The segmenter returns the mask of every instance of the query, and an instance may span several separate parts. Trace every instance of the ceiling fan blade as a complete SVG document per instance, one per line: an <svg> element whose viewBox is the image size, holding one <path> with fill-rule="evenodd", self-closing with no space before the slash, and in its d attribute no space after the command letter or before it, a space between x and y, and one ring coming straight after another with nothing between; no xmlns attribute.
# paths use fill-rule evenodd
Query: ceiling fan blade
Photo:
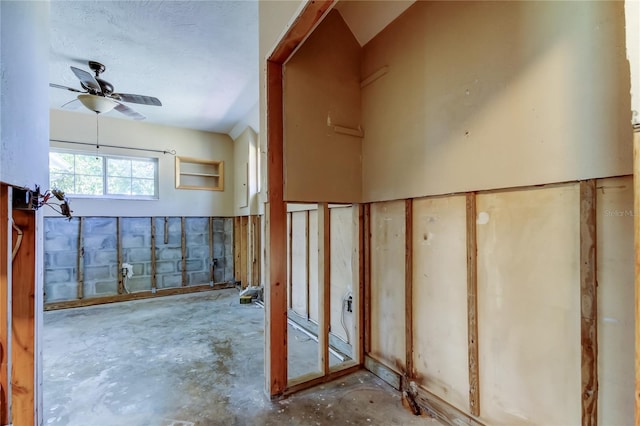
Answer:
<svg viewBox="0 0 640 426"><path fill-rule="evenodd" d="M120 103L118 103L115 107L116 110L127 116L136 120L144 120L146 117L125 105Z"/></svg>
<svg viewBox="0 0 640 426"><path fill-rule="evenodd" d="M74 92L83 93L82 91L77 89L61 85L53 83L49 83L50 87L62 89Z"/></svg>
<svg viewBox="0 0 640 426"><path fill-rule="evenodd" d="M80 101L76 98L62 105L61 108L68 109L76 109L81 105Z"/></svg>
<svg viewBox="0 0 640 426"><path fill-rule="evenodd" d="M148 96L133 94L119 93L115 93L110 96L120 101L140 104L148 105L163 106L158 98Z"/></svg>
<svg viewBox="0 0 640 426"><path fill-rule="evenodd" d="M93 76L89 73L85 71L72 66L70 66L72 71L80 81L82 85L90 90L94 90L99 93L101 93L101 88L99 84Z"/></svg>

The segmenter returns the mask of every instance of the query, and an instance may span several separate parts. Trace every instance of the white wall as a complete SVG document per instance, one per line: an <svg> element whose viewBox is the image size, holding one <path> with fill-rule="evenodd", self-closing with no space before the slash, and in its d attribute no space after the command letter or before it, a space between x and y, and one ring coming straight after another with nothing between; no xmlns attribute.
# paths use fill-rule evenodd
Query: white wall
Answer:
<svg viewBox="0 0 640 426"><path fill-rule="evenodd" d="M163 150L175 149L178 156L193 157L201 159L224 161L224 191L175 189L175 157L169 154L153 153L101 147L100 153L133 156L157 157L159 162L159 200L138 200L71 198L71 207L75 216L234 216L234 150L233 141L227 135L165 126L131 120L100 116L99 121L100 130L99 137L102 144ZM51 110L51 139L96 143L96 119L94 115L67 111ZM95 147L52 142L51 147L85 150L92 153L96 152Z"/></svg>
<svg viewBox="0 0 640 426"><path fill-rule="evenodd" d="M1 134L0 155L0 181L12 185L33 188L36 184L45 188L48 184L48 141L49 125L48 104L48 70L47 66L49 51L48 35L49 31L49 3L41 1L36 2L2 1L0 5L0 111L1 115L0 130Z"/></svg>

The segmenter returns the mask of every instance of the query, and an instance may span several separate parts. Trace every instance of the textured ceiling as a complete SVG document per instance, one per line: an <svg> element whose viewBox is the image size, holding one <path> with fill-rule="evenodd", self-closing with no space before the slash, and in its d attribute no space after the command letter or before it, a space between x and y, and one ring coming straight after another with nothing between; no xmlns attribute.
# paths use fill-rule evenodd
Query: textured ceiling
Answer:
<svg viewBox="0 0 640 426"><path fill-rule="evenodd" d="M72 66L90 71L85 62L92 60L103 63L107 69L100 77L114 85L116 92L154 96L162 100L162 107L133 104L126 104L146 116L148 122L223 133L227 133L258 103L258 1L67 1L55 0L50 3L51 30L50 82L81 89L79 82L68 67ZM57 109L78 95L65 90L49 88L51 108ZM128 119L116 111L110 111L108 115ZM94 114L80 105L77 110Z"/></svg>

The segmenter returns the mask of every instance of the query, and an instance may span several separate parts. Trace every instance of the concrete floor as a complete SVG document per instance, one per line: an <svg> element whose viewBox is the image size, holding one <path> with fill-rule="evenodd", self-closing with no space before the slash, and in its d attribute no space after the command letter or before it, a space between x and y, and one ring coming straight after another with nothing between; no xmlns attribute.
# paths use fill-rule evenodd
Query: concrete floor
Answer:
<svg viewBox="0 0 640 426"><path fill-rule="evenodd" d="M44 342L44 425L93 426L323 425L438 425L435 420L412 416L401 404L399 394L372 374L361 371L328 384L298 393L284 400L272 402L265 398L263 368L264 352L264 310L254 305L239 305L237 290L232 289L49 312L45 313Z"/></svg>

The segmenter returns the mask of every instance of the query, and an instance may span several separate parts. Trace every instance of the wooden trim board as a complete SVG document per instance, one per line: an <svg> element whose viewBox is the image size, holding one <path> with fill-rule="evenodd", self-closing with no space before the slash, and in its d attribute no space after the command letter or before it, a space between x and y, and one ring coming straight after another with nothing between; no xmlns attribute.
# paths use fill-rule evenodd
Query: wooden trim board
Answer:
<svg viewBox="0 0 640 426"><path fill-rule="evenodd" d="M596 183L595 179L580 182L580 288L581 310L581 335L582 353L581 357L582 405L582 426L597 426L598 378L597 302L596 239Z"/></svg>
<svg viewBox="0 0 640 426"><path fill-rule="evenodd" d="M466 194L466 227L467 259L467 293L468 349L469 387L469 406L471 414L475 416L480 416L479 360L478 349L478 318L477 295L477 248L476 225L476 194L472 192Z"/></svg>
<svg viewBox="0 0 640 426"><path fill-rule="evenodd" d="M634 248L635 277L634 281L635 293L635 425L640 425L640 129L636 129L634 133L633 164L634 180Z"/></svg>
<svg viewBox="0 0 640 426"><path fill-rule="evenodd" d="M406 352L405 357L405 368L407 377L413 378L415 374L413 363L413 305L412 301L413 279L413 199L407 199L405 202L405 348Z"/></svg>
<svg viewBox="0 0 640 426"><path fill-rule="evenodd" d="M10 201L10 197L9 193L10 189L7 185L0 184L0 424L3 425L9 424L9 406L8 401L10 397L9 363L10 323L11 312L10 299L10 281L11 267L9 260L11 253L9 248L11 240L9 231Z"/></svg>

